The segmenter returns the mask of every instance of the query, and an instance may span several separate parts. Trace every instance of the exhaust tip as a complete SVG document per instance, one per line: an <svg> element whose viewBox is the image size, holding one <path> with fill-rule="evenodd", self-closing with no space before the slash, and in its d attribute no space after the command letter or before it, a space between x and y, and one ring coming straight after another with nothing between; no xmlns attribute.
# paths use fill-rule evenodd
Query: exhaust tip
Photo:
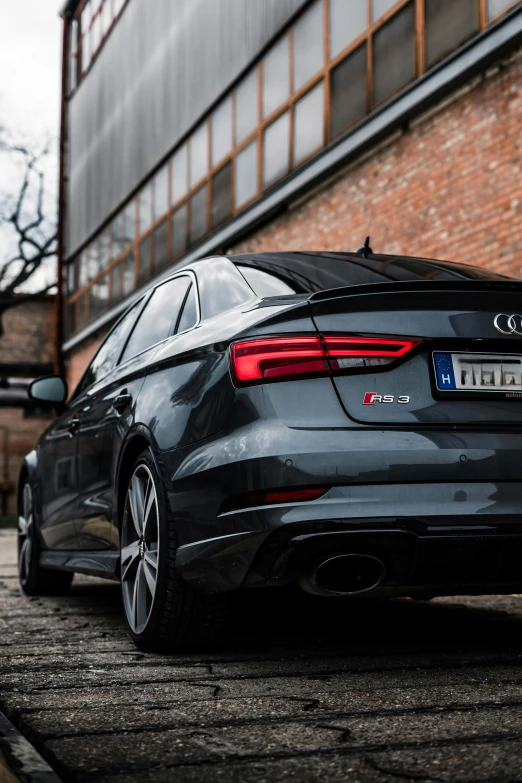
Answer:
<svg viewBox="0 0 522 783"><path fill-rule="evenodd" d="M384 564L377 558L369 555L355 554L339 554L326 558L313 568L309 574L298 581L305 590L314 594L333 596L343 596L364 593L378 586L384 579L386 572Z"/></svg>

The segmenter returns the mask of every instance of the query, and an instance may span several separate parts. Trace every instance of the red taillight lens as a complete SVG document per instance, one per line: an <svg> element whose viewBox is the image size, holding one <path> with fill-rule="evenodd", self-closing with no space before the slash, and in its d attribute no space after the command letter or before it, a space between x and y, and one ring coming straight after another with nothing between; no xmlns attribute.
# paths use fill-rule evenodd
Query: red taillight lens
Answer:
<svg viewBox="0 0 522 783"><path fill-rule="evenodd" d="M346 336L297 336L295 337L270 337L241 341L231 345L230 352L232 377L236 386L312 377L319 377L334 374L389 364L402 357L418 345L422 341L396 338L373 338Z"/></svg>
<svg viewBox="0 0 522 783"><path fill-rule="evenodd" d="M292 503L308 501L317 499L328 492L329 487L308 487L306 488L278 489L274 490L260 491L248 493L231 498L224 503L221 509L221 513L225 513L251 507L287 503Z"/></svg>
<svg viewBox="0 0 522 783"><path fill-rule="evenodd" d="M231 347L231 366L234 379L238 385L300 377L321 376L329 376L329 369L324 350L320 337L308 336L301 337L274 337L249 340L235 343Z"/></svg>
<svg viewBox="0 0 522 783"><path fill-rule="evenodd" d="M325 349L333 371L340 371L359 368L380 366L388 364L402 357L418 345L422 341L391 338L374 338L358 337L328 336L324 338Z"/></svg>

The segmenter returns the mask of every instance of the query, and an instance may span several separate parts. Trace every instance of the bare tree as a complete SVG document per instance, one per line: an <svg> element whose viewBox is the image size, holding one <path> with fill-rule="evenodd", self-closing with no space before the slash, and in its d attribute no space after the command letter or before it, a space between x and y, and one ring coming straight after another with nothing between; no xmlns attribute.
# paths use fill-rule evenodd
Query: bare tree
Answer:
<svg viewBox="0 0 522 783"><path fill-rule="evenodd" d="M0 127L0 154L3 158L4 167L13 173L13 177L2 177L14 183L10 190L0 194L0 226L7 250L3 251L4 257L0 256L0 336L3 332L2 317L5 311L33 297L42 295L56 286L55 274L51 281L41 273L49 272L56 258L57 246L57 227L55 210L50 205L50 195L46 180L46 167L50 147L48 143L40 147L34 145L11 141L4 128Z"/></svg>

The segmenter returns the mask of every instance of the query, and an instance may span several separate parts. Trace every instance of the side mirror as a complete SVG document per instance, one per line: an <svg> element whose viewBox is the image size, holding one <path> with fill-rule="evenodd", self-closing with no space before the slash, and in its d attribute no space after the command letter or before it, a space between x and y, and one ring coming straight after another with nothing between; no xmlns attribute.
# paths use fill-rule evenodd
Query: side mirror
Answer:
<svg viewBox="0 0 522 783"><path fill-rule="evenodd" d="M60 376L48 376L36 380L31 383L28 388L28 394L31 399L36 401L50 403L59 405L65 403L68 395L68 389L65 380Z"/></svg>

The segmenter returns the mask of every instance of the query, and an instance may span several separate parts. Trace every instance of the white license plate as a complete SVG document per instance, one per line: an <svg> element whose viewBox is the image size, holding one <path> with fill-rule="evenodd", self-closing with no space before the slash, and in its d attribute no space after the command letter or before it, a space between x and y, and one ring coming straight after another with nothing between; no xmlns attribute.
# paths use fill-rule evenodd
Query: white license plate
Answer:
<svg viewBox="0 0 522 783"><path fill-rule="evenodd" d="M522 356L511 354L479 354L448 352L434 352L433 357L437 384L437 388L441 391L519 392L522 390Z"/></svg>

